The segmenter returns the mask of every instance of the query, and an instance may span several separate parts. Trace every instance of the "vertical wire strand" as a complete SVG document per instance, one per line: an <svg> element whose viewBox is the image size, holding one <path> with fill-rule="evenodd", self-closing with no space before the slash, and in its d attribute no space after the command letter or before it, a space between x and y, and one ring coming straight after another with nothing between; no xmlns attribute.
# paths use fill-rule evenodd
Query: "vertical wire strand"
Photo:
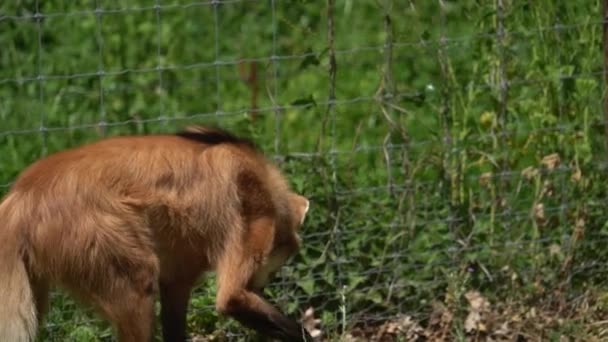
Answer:
<svg viewBox="0 0 608 342"><path fill-rule="evenodd" d="M221 73L220 68L221 64L220 59L220 42L219 33L220 29L219 18L219 12L220 0L213 0L212 3L213 8L214 24L214 38L215 60L214 62L215 66L216 88L216 110L215 115L218 122L222 113L221 94Z"/></svg>
<svg viewBox="0 0 608 342"><path fill-rule="evenodd" d="M563 108L566 104L566 100L563 95L563 91L561 91L565 81L562 74L562 62L563 58L562 49L557 49L556 54L558 69L558 80L556 96L557 98L558 120L561 122L565 122L567 118ZM559 214L561 223L567 221L568 191L560 191L560 209ZM554 32L555 37L559 43L558 46L562 46L562 41L561 37L563 33L561 29L562 22L560 17L556 15L555 21L551 23L555 27ZM559 178L560 186L563 190L568 188L567 177L566 173L559 172ZM563 127L559 129L560 134L566 135L566 131ZM568 233L567 229L565 224L564 235Z"/></svg>
<svg viewBox="0 0 608 342"><path fill-rule="evenodd" d="M272 48L270 60L272 71L272 104L274 111L274 140L273 144L274 152L274 159L279 161L283 158L280 153L281 143L281 114L280 105L278 102L278 71L277 48L277 40L278 36L276 0L270 0L271 12L272 40ZM280 277L280 282L279 287L283 289L281 292L281 299L285 299L285 297L288 292L288 285L286 277Z"/></svg>
<svg viewBox="0 0 608 342"><path fill-rule="evenodd" d="M458 239L456 228L458 218L455 216L457 212L454 208L454 202L453 193L456 179L454 163L453 148L452 124L453 120L450 97L450 77L448 48L446 3L442 0L438 0L439 14L439 19L440 23L439 28L440 34L438 54L442 83L440 87L441 96L440 117L443 133L442 145L443 145L442 159L444 198L448 211L448 217L447 219L448 229L454 241ZM457 253L451 253L452 261L456 262Z"/></svg>
<svg viewBox="0 0 608 342"><path fill-rule="evenodd" d="M278 75L279 63L277 57L277 32L278 30L276 16L276 0L271 0L272 22L272 54L271 59L273 78L273 93L274 101L273 105L275 108L275 128L274 151L275 155L280 156L281 125L281 111L280 106L277 101L278 101Z"/></svg>
<svg viewBox="0 0 608 342"><path fill-rule="evenodd" d="M395 120L392 118L393 112L393 105L395 92L393 72L393 26L390 14L392 4L392 0L384 0L382 5L383 9L383 26L386 38L385 39L383 51L384 53L384 69L381 91L382 89L381 109L390 121L389 124ZM387 168L387 188L391 195L394 196L394 180L391 166L392 163L391 152L384 148L385 163ZM396 127L389 127L388 133L385 138L383 145L386 146L390 143L392 132ZM384 101L389 103L388 109L384 110Z"/></svg>
<svg viewBox="0 0 608 342"><path fill-rule="evenodd" d="M162 35L161 6L161 0L156 0L155 5L156 26L157 30L157 64L156 68L158 72L158 89L157 91L158 95L159 115L159 119L164 125L168 124L169 120L165 113L164 108L164 96L163 73L162 46Z"/></svg>
<svg viewBox="0 0 608 342"><path fill-rule="evenodd" d="M506 134L506 123L508 92L508 88L509 86L506 74L506 54L505 49L506 49L504 40L506 35L505 24L504 4L503 0L496 0L497 30L497 44L499 55L499 68L498 72L499 80L499 126L501 131L502 143L505 143ZM503 171L504 171L505 164L503 161Z"/></svg>
<svg viewBox="0 0 608 342"><path fill-rule="evenodd" d="M346 331L346 326L347 306L348 302L346 297L344 281L344 276L342 268L342 262L345 258L342 246L342 237L340 215L340 208L339 199L337 195L338 189L336 150L336 85L337 65L335 47L335 5L334 0L327 0L327 39L329 63L328 70L329 86L328 95L327 114L329 115L330 133L330 149L329 162L331 170L332 198L331 208L334 224L332 231L335 249L336 261L336 266L338 289L341 295L340 315L341 315L340 323L341 331Z"/></svg>
<svg viewBox="0 0 608 342"><path fill-rule="evenodd" d="M603 95L603 114L605 123L604 125L604 130L605 152L608 157L608 0L603 0L602 3L603 16L602 14L603 23L602 27L603 31L603 37L602 41L603 45L603 74L604 72L603 83L604 88Z"/></svg>
<svg viewBox="0 0 608 342"><path fill-rule="evenodd" d="M102 26L102 13L103 11L99 4L99 0L95 0L95 11L94 9L96 20L96 38L98 50L98 72L97 70L99 85L99 121L98 128L101 135L104 136L107 134L107 129L106 124L107 120L104 99L104 91L103 82L105 73L103 57L104 44Z"/></svg>
<svg viewBox="0 0 608 342"><path fill-rule="evenodd" d="M509 152L508 148L507 115L509 88L509 82L507 77L506 68L507 59L505 41L506 37L505 18L505 7L504 0L496 0L496 16L497 20L496 25L497 30L496 43L498 51L498 83L499 87L498 112L498 127L500 139L500 146L497 154L502 155L500 163L500 173L508 172L509 166L508 167ZM503 207L502 214L507 216L510 212L510 204L506 197L508 179L501 177L498 182L499 184L497 194L499 202L498 205ZM503 220L504 228L508 229L510 227L509 220Z"/></svg>
<svg viewBox="0 0 608 342"><path fill-rule="evenodd" d="M44 101L45 97L44 92L44 83L45 79L42 68L43 53L42 32L42 20L44 19L44 15L40 11L40 7L39 0L36 0L35 4L36 12L35 16L37 27L37 70L39 106L39 116L40 126L39 128L41 136L41 155L46 156L48 152L47 139L48 141L48 134L46 126L46 112L44 109Z"/></svg>

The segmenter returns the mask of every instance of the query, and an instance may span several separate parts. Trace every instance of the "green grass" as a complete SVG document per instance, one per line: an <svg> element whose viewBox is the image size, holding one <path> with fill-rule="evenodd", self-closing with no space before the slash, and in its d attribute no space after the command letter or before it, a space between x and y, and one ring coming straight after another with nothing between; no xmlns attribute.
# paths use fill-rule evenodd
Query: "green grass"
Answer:
<svg viewBox="0 0 608 342"><path fill-rule="evenodd" d="M294 315L313 305L328 332L339 335L345 320L348 331L356 324L403 313L427 322L434 301L442 302L460 318L467 312L462 289L477 289L495 302L518 303L546 308L557 302L571 303L580 294L605 296L608 228L604 205L606 197L601 36L600 1L504 1L504 38L497 37L499 21L494 1L445 1L443 10L436 1L335 0L336 106L328 109L330 89L326 2L300 0L268 2L236 1L214 7L203 3L174 2L157 15L152 1L131 1L118 11L105 12L98 18L90 1L41 1L44 20L3 18L0 27L0 183L9 184L23 168L42 155L111 135L173 131L189 123L214 123L254 138L269 155L277 155L295 188L314 202L305 227L305 250L287 266L271 291L274 300ZM55 298L43 339L93 340L110 337L111 330L63 296ZM229 326L236 334L244 330L213 312L213 286L203 284L191 304L190 331L203 333ZM256 59L259 91L257 117L250 119L251 90L244 81L238 59ZM23 17L35 14L35 0L0 3L0 14ZM389 15L393 42L388 49L384 16ZM112 1L98 2L102 9L119 9ZM546 157L557 153L560 163L554 166ZM508 91L501 92L501 81L508 81ZM463 332L454 324L454 336ZM105 134L97 123L106 122Z"/></svg>

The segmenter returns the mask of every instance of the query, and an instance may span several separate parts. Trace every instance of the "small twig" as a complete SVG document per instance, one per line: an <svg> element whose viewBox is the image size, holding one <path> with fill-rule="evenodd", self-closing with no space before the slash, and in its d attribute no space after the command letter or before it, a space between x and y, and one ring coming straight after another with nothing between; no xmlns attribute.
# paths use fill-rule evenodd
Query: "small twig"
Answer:
<svg viewBox="0 0 608 342"><path fill-rule="evenodd" d="M386 165L387 171L387 185L389 192L392 198L394 195L394 187L391 166L391 158L390 153L388 149L388 144L390 141L391 136L391 132L389 131L386 135L383 141L383 153Z"/></svg>
<svg viewBox="0 0 608 342"><path fill-rule="evenodd" d="M591 326L608 325L608 320L604 320L602 321L594 322L590 323Z"/></svg>

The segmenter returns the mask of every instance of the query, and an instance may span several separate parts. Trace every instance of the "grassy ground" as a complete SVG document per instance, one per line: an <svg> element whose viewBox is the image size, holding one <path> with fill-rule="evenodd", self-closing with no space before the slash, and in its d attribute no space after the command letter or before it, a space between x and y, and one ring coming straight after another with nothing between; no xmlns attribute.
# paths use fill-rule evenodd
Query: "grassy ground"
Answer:
<svg viewBox="0 0 608 342"><path fill-rule="evenodd" d="M294 316L313 306L323 332L333 338L378 335L388 328L453 340L484 339L488 331L496 334L507 321L508 332L533 340L606 338L608 231L605 204L606 196L601 35L600 1L505 1L501 9L493 1L455 1L335 0L333 14L334 40L328 39L329 19L325 1L220 1L216 7L207 2L165 1L157 12L152 1L131 1L120 6L112 2L90 1L40 1L41 18L36 18L36 0L0 3L0 67L0 179L5 191L19 171L40 156L107 135L172 131L190 122L215 123L254 138L268 154L276 157L296 188L314 202L305 229L305 250L287 266L270 290L272 298ZM105 340L111 335L108 326L58 293L41 340ZM219 330L242 334L241 327L213 313L213 277L202 283L194 297L189 318L190 331L202 335ZM336 61L335 86L330 76L331 53Z"/></svg>

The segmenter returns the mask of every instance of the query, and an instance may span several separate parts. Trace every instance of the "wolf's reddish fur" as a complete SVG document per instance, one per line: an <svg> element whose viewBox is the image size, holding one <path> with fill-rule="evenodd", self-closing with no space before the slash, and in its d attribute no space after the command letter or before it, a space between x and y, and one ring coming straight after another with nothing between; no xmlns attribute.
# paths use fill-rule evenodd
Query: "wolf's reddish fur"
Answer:
<svg viewBox="0 0 608 342"><path fill-rule="evenodd" d="M292 192L278 169L263 157L253 145L224 131L196 126L179 135L162 135L115 137L52 155L33 164L21 174L0 207L0 338L9 341L28 341L34 339L38 323L47 308L49 286L59 285L82 300L95 306L113 325L120 341L149 341L153 332L154 300L159 293L161 301L161 317L164 341L182 341L186 339L185 324L186 312L192 286L204 271L216 270L218 277L217 309L246 325L270 336L292 341L302 340L309 335L300 325L282 314L258 294L271 276L300 246L298 231L308 208L308 200Z"/></svg>

